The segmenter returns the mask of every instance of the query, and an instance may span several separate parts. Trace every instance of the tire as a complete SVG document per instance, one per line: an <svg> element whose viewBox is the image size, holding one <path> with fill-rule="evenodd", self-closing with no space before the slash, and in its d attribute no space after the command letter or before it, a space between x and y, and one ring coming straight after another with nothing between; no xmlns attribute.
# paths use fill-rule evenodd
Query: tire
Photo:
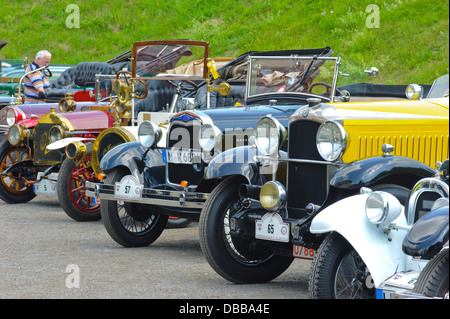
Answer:
<svg viewBox="0 0 450 319"><path fill-rule="evenodd" d="M413 292L418 293L424 295L428 297L443 297L449 293L449 258L448 249L443 251L442 251L433 257L427 264L421 272L414 287Z"/></svg>
<svg viewBox="0 0 450 319"><path fill-rule="evenodd" d="M154 211L145 209L144 206L127 202L121 204L117 201L102 200L100 210L102 219L105 227L110 236L118 243L125 247L136 247L147 246L154 242L159 237L166 227L168 216L160 214ZM122 177L130 173L126 169L119 167L110 172L105 180L106 184L114 184L122 179Z"/></svg>
<svg viewBox="0 0 450 319"><path fill-rule="evenodd" d="M211 266L219 275L228 280L235 283L262 283L267 282L277 277L285 271L290 265L294 258L275 255L272 249L264 245L259 241L245 238L232 236L229 232L229 223L230 217L239 204L238 187L242 183L240 179L236 178L230 178L220 183L211 193L206 202L201 214L199 222L199 229L200 245L204 255Z"/></svg>
<svg viewBox="0 0 450 319"><path fill-rule="evenodd" d="M309 287L309 297L312 299L373 299L376 297L374 285L370 275L367 271L365 264L350 244L338 233L333 232L327 236L315 254L311 268Z"/></svg>
<svg viewBox="0 0 450 319"><path fill-rule="evenodd" d="M33 199L36 195L33 190L32 184L26 185L24 180L15 179L11 174L5 175L7 176L0 175L0 199L10 204L25 203ZM31 156L27 152L27 147L12 147L7 139L0 144L0 174L17 162L31 159Z"/></svg>
<svg viewBox="0 0 450 319"><path fill-rule="evenodd" d="M57 192L60 204L68 216L77 221L95 221L101 219L100 208L100 203L94 201L94 198L85 196L83 187L86 181L98 181L89 164L91 157L87 156L77 165L74 160L67 158L63 161L58 175Z"/></svg>

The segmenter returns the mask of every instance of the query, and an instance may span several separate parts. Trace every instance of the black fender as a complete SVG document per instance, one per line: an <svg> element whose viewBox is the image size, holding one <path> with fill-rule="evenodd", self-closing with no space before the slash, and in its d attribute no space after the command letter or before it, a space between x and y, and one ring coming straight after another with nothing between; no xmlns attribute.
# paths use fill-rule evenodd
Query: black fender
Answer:
<svg viewBox="0 0 450 319"><path fill-rule="evenodd" d="M449 206L447 205L433 210L427 213L418 220L408 232L403 242L402 248L405 253L411 256L420 256L429 259L441 250L441 249L448 240L449 224Z"/></svg>
<svg viewBox="0 0 450 319"><path fill-rule="evenodd" d="M348 164L337 170L330 181L330 185L337 188L346 189L358 189L364 186L369 186L382 183L390 183L402 186L411 189L419 179L427 177L434 176L435 172L432 168L416 160L399 156L379 156L357 161Z"/></svg>
<svg viewBox="0 0 450 319"><path fill-rule="evenodd" d="M228 177L239 175L244 177L250 185L262 185L267 179L271 179L271 169L266 166L261 166L260 161L256 160L256 156L262 156L255 146L246 146L238 147L227 150L215 156L209 163L205 169L204 180L222 179ZM286 169L284 164L279 164L279 169L277 169L277 179L285 180L285 173ZM286 157L286 152L280 151L280 155L284 158Z"/></svg>
<svg viewBox="0 0 450 319"><path fill-rule="evenodd" d="M156 171L159 173L153 175L157 176L158 181L153 183L164 183L164 167L165 167L162 156L161 150L157 149L149 149L148 151L138 142L129 142L118 145L105 154L100 163L100 169L107 174L111 170L120 166L126 167L130 170L131 174L137 178L141 184L146 185L146 183L144 183L145 177L149 172ZM144 159L143 158L144 152L146 155Z"/></svg>

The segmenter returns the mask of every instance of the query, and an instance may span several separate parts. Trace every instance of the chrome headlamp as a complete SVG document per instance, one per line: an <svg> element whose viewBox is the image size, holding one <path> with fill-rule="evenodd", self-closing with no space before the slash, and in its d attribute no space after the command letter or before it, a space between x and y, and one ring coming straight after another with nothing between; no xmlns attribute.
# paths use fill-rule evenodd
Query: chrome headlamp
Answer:
<svg viewBox="0 0 450 319"><path fill-rule="evenodd" d="M203 150L207 151L211 151L212 150L221 142L222 138L222 134L221 130L214 125L206 124L201 127L201 129L199 137L199 144Z"/></svg>
<svg viewBox="0 0 450 319"><path fill-rule="evenodd" d="M52 127L49 132L49 144L53 143L64 138L65 134L64 130L61 126L57 125L56 125Z"/></svg>
<svg viewBox="0 0 450 319"><path fill-rule="evenodd" d="M268 156L273 155L279 151L279 149L286 138L286 130L284 126L280 122L274 118L270 116L263 116L257 123L255 129L255 139L256 145L259 151L264 155Z"/></svg>
<svg viewBox="0 0 450 319"><path fill-rule="evenodd" d="M316 143L318 151L324 160L329 161L334 161L339 159L343 154L346 149L348 136L344 128L338 123L334 121L327 121L319 127L316 137Z"/></svg>
<svg viewBox="0 0 450 319"><path fill-rule="evenodd" d="M272 211L277 211L281 209L285 206L286 202L286 192L284 186L279 182L273 181L269 181L262 186L260 193L260 202L263 207L267 210Z"/></svg>
<svg viewBox="0 0 450 319"><path fill-rule="evenodd" d="M390 224L393 221L401 214L402 206L396 197L388 193L384 192L380 192L376 191L368 195L365 206L365 212L367 217L372 224L378 225L382 228L387 228Z"/></svg>
<svg viewBox="0 0 450 319"><path fill-rule="evenodd" d="M411 100L421 99L423 96L423 87L420 86L416 84L411 84L407 86L406 91L405 93L407 98Z"/></svg>
<svg viewBox="0 0 450 319"><path fill-rule="evenodd" d="M9 143L13 146L16 146L22 142L27 138L31 136L30 130L29 130L25 128L21 125L14 125L9 128L8 133L8 139Z"/></svg>
<svg viewBox="0 0 450 319"><path fill-rule="evenodd" d="M19 109L13 108L15 107L12 107L8 109L6 113L6 120L8 125L11 126L15 124L20 121L24 120L26 117L24 113Z"/></svg>
<svg viewBox="0 0 450 319"><path fill-rule="evenodd" d="M143 147L148 148L153 146L157 144L160 140L162 136L162 129L158 126L152 122L148 121L143 121L140 125L138 129L138 138L139 142Z"/></svg>

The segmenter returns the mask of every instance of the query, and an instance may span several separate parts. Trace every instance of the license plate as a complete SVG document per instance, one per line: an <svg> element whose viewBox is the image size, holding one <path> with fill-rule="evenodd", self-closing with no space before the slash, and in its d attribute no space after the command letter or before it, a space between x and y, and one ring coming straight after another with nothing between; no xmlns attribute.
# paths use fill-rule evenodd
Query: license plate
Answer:
<svg viewBox="0 0 450 319"><path fill-rule="evenodd" d="M284 223L280 215L276 213L266 213L261 219L256 221L255 226L255 238L266 240L281 242L289 242L289 224Z"/></svg>
<svg viewBox="0 0 450 319"><path fill-rule="evenodd" d="M54 195L57 193L57 189L56 188L57 182L55 181L50 180L46 179L42 179L42 180L34 184L34 190L35 194L39 194Z"/></svg>
<svg viewBox="0 0 450 319"><path fill-rule="evenodd" d="M116 182L115 185L114 195L116 198L127 199L131 199L138 200L142 199L142 195L143 185L140 185L138 181L135 177L131 175L127 175L122 178L120 182Z"/></svg>
<svg viewBox="0 0 450 319"><path fill-rule="evenodd" d="M201 152L192 150L183 150L179 149L173 150L169 150L163 149L165 150L162 150L163 157L163 161L168 163L185 164L191 164L195 162L200 162L201 156Z"/></svg>
<svg viewBox="0 0 450 319"><path fill-rule="evenodd" d="M302 246L293 245L293 257L307 259L313 259L314 257L315 252L313 249L309 249Z"/></svg>

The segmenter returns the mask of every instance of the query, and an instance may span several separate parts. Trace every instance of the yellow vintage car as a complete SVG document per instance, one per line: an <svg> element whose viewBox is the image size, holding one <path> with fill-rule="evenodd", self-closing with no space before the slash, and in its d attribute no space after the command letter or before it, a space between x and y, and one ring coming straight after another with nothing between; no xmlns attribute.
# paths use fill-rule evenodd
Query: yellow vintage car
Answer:
<svg viewBox="0 0 450 319"><path fill-rule="evenodd" d="M436 173L430 166L448 158L449 115L448 74L435 81L424 99L423 88L417 85L407 86L405 94L409 99L364 102L328 103L319 96L311 96L307 105L299 107L290 117L287 128L270 114L261 118L255 126L255 146L242 147L225 151L213 159L205 172L205 180L220 181L205 201L199 223L201 248L207 260L217 273L230 281L238 283L257 283L269 281L284 272L295 257L311 259L324 237L309 233L310 221L324 208L341 199L358 193L362 187L389 192L405 203L410 190L420 178L432 176ZM287 99L280 93L269 96L272 101ZM249 83L250 94L259 90ZM252 63L260 63L256 58ZM243 162L237 159L249 159Z"/></svg>

